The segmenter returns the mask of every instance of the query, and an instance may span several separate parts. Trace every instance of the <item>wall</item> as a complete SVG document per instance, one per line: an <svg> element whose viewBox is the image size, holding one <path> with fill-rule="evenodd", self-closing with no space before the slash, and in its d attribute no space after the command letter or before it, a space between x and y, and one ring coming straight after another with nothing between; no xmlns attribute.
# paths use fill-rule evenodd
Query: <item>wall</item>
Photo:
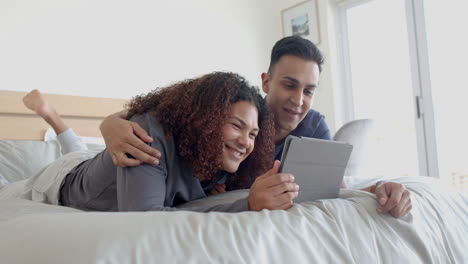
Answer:
<svg viewBox="0 0 468 264"><path fill-rule="evenodd" d="M52 0L1 0L0 5L0 71L2 75L0 79L0 89L23 91L37 88L49 93L125 98L147 91L152 88L170 83L174 81L195 76L216 70L228 70L240 73L256 85L260 84L260 73L268 62L268 51L263 47L270 46L274 38L269 35L270 22L271 18L268 1L251 1L247 0L233 1L200 0L196 1L94 1L88 0L74 1Z"/></svg>
<svg viewBox="0 0 468 264"><path fill-rule="evenodd" d="M156 1L142 0L128 1L118 0L82 1L62 0L1 0L0 5L0 90L28 91L35 88L49 93L119 98L129 98L175 81L196 76L216 70L226 70L240 73L252 83L260 86L260 74L267 69L272 45L282 37L281 24L281 10L300 2L295 0L238 0ZM319 0L320 23L322 35L322 41L319 46L327 58L314 108L325 114L332 131L336 128L333 83L328 59L330 55L327 31L328 0Z"/></svg>

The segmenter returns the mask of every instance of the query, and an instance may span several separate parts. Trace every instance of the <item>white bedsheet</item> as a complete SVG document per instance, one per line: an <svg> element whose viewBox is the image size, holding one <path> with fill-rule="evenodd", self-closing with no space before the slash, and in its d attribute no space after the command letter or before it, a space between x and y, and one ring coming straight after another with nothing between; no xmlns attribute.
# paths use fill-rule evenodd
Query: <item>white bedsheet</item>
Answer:
<svg viewBox="0 0 468 264"><path fill-rule="evenodd" d="M19 199L0 200L0 263L7 263L379 263L468 263L468 197L439 188L437 181L421 177L408 177L394 180L405 184L412 193L413 209L410 214L398 220L389 215L377 213L375 195L360 191L342 190L339 199L328 200L299 204L287 211L270 211L235 213L152 212L130 213L91 213ZM247 194L244 190L192 203L192 206L236 199Z"/></svg>

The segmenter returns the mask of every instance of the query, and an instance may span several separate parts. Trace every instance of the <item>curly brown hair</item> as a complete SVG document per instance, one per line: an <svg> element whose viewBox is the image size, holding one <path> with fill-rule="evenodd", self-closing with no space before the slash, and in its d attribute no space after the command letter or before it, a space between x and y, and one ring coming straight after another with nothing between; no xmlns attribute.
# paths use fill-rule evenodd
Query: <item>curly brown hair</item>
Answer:
<svg viewBox="0 0 468 264"><path fill-rule="evenodd" d="M214 174L220 170L223 145L222 128L228 118L231 104L241 101L247 101L255 105L259 113L258 124L260 130L255 142L254 150L240 165L238 171L228 177L227 189L231 190L250 187L254 179L265 172L272 166L274 145L273 141L274 129L273 119L267 106L257 87L250 86L244 78L235 73L223 72L216 72L194 79L190 79L176 83L165 88L156 89L145 95L138 96L132 99L127 106L128 112L127 118L148 112L155 116L164 128L168 136L174 138L180 156L191 163L195 176L200 180L211 180Z"/></svg>

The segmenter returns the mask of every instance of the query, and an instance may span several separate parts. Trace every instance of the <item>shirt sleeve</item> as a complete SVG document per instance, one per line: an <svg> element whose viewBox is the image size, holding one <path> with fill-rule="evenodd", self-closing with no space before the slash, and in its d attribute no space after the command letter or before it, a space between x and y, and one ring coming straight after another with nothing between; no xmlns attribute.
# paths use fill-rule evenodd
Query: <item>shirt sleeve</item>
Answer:
<svg viewBox="0 0 468 264"><path fill-rule="evenodd" d="M225 212L239 212L248 210L248 203L247 199L241 199L232 203L211 206L191 208L180 208L172 207L165 202L166 198L166 180L168 176L168 171L165 158L167 155L164 141L165 137L157 134L151 134L153 140L151 146L161 151L161 157L159 165L148 164L144 163L135 167L117 168L116 188L117 194L117 205L119 211L177 211L186 210L200 212L208 212L212 211ZM145 129L149 128L148 124L140 119L135 120Z"/></svg>
<svg viewBox="0 0 468 264"><path fill-rule="evenodd" d="M248 198L244 198L236 201L232 203L222 204L210 206L200 207L189 207L185 208L180 206L180 210L187 210L199 212L238 212L249 211L248 200Z"/></svg>
<svg viewBox="0 0 468 264"><path fill-rule="evenodd" d="M119 211L179 211L186 210L200 212L209 212L213 211L224 212L240 212L249 210L247 198L240 199L232 203L203 207L187 208L164 207L166 191L166 178L167 172L163 166L159 166L146 164L142 164L136 167L118 168L117 177L117 191L118 207Z"/></svg>
<svg viewBox="0 0 468 264"><path fill-rule="evenodd" d="M224 212L240 212L249 210L247 198L240 199L232 203L211 206L190 208L184 208L166 207L164 204L166 192L166 178L167 172L163 166L157 165L143 164L135 167L123 168L118 168L117 179L117 191L118 207L119 211L182 211L209 212L213 211Z"/></svg>
<svg viewBox="0 0 468 264"><path fill-rule="evenodd" d="M117 206L119 211L146 211L154 208L163 207L166 193L166 184L167 170L164 163L164 157L163 138L153 134L154 132L151 126L152 119L148 114L132 116L129 120L138 124L152 136L154 141L150 145L159 150L163 154L159 165L155 165L144 163L133 167L117 168L116 182Z"/></svg>
<svg viewBox="0 0 468 264"><path fill-rule="evenodd" d="M324 116L321 115L316 128L314 137L319 139L330 140L331 140L331 135L330 130L325 120Z"/></svg>
<svg viewBox="0 0 468 264"><path fill-rule="evenodd" d="M121 168L119 167L117 171L117 193L118 211L144 211L151 210L154 208L160 208L164 206L166 188L165 184L166 178L166 171L162 166L158 166L147 164L143 164L133 167Z"/></svg>

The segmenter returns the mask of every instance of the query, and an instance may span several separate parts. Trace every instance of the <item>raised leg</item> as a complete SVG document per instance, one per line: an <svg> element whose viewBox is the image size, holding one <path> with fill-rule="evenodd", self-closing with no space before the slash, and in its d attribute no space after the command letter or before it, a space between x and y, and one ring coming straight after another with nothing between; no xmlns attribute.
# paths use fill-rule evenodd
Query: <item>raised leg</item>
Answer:
<svg viewBox="0 0 468 264"><path fill-rule="evenodd" d="M50 105L42 94L37 90L32 90L23 98L23 102L25 106L33 111L44 119L54 130L57 135L57 139L60 144L62 154L66 154L71 152L82 151L87 150L87 146L83 142L74 132L73 130L66 125L54 108Z"/></svg>
<svg viewBox="0 0 468 264"><path fill-rule="evenodd" d="M57 135L61 134L68 128L54 108L50 105L42 94L39 90L32 90L23 98L23 102L26 107L33 111L40 116L53 128Z"/></svg>

